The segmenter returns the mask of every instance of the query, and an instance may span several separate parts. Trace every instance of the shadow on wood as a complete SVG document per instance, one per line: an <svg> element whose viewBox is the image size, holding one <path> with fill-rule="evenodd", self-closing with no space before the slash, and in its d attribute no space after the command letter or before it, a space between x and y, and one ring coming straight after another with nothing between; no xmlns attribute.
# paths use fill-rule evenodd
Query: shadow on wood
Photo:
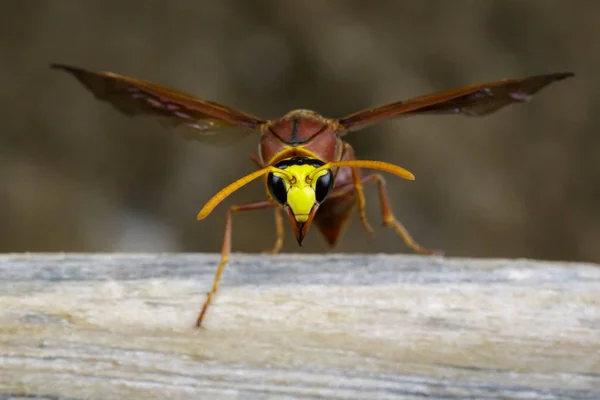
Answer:
<svg viewBox="0 0 600 400"><path fill-rule="evenodd" d="M458 399L600 399L600 268L593 265L514 260L479 260L377 255L301 255L265 256L236 254L225 271L218 294L201 330L193 327L219 259L215 255L7 255L0 258L0 398L39 397L84 399L235 398L284 398L397 399L431 398Z"/></svg>

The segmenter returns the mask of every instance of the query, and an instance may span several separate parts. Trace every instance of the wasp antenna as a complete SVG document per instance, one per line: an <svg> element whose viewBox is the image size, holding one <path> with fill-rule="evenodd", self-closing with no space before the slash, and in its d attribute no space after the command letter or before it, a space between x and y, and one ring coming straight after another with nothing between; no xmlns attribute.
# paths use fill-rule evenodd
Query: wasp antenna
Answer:
<svg viewBox="0 0 600 400"><path fill-rule="evenodd" d="M335 167L346 167L365 168L379 170L391 173L407 180L414 180L415 176L407 170L399 166L381 161L361 160L345 160L341 161L336 161L327 163L311 172L311 178L315 176L319 172L325 169L329 169Z"/></svg>
<svg viewBox="0 0 600 400"><path fill-rule="evenodd" d="M218 192L206 203L197 216L197 220L201 220L208 216L214 209L217 205L230 195L242 187L256 179L270 172L277 172L289 178L294 178L289 172L275 167L270 166L257 171L256 171L241 178L232 183Z"/></svg>

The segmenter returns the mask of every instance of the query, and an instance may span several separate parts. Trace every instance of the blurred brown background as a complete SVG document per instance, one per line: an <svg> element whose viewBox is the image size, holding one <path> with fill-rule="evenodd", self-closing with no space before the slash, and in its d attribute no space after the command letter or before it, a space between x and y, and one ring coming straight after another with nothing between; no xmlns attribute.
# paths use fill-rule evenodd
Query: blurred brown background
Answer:
<svg viewBox="0 0 600 400"><path fill-rule="evenodd" d="M0 97L3 127L0 137L0 251L220 251L226 206L264 198L264 189L259 180L235 194L203 222L196 221L196 213L215 191L255 168L247 155L256 148L257 136L250 136L231 147L211 147L171 135L152 120L126 118L104 103L99 103L73 77L48 69L49 62L65 63L96 70L107 70L177 88L267 118L275 118L294 108L309 108L331 117L340 117L360 109L477 82L553 72L574 71L578 77L546 87L530 104L512 106L485 118L425 116L390 121L347 136L360 158L394 162L416 174L415 183L388 176L389 190L395 212L422 245L443 250L450 256L525 257L600 262L600 134L600 96L600 1L389 1L296 0L134 1L32 0L3 4L0 43ZM381 226L375 187L367 190L369 219L377 228L377 240L370 240L355 216L338 249L347 252L407 252L400 238ZM257 252L272 246L274 237L273 211L260 211L235 216L233 251ZM325 251L323 241L314 227L302 248L298 248L287 225L284 251Z"/></svg>

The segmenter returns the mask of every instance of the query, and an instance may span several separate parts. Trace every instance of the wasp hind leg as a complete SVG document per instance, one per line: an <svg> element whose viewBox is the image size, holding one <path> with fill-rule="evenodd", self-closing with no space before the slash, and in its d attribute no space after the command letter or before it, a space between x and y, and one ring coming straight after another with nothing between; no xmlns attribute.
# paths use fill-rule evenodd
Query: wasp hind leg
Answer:
<svg viewBox="0 0 600 400"><path fill-rule="evenodd" d="M276 204L266 200L240 205L231 206L226 215L226 220L224 237L222 246L221 257L219 265L213 281L212 289L208 294L202 309L197 318L196 326L200 327L207 310L219 287L219 280L228 261L231 248L232 219L232 215L237 212L258 210L276 207ZM283 223L282 226L283 231Z"/></svg>
<svg viewBox="0 0 600 400"><path fill-rule="evenodd" d="M428 255L440 255L443 254L439 251L430 250L418 244L412 237L408 231L398 219L394 216L389 204L389 201L386 189L386 183L384 178L379 174L373 174L363 177L362 183L376 183L378 188L380 202L381 214L384 225L393 229L403 240L409 248L418 253Z"/></svg>
<svg viewBox="0 0 600 400"><path fill-rule="evenodd" d="M400 221L398 221L391 210L387 193L385 179L379 174L373 174L357 179L357 175L353 174L353 183L339 188L331 195L340 196L352 191L356 191L358 195L358 204L359 212L364 229L371 234L372 230L366 219L366 215L363 184L372 183L376 183L378 188L380 203L381 213L384 225L393 229L403 240L408 247L417 253L428 255L439 255L443 252L430 250L420 245L415 241L407 230Z"/></svg>

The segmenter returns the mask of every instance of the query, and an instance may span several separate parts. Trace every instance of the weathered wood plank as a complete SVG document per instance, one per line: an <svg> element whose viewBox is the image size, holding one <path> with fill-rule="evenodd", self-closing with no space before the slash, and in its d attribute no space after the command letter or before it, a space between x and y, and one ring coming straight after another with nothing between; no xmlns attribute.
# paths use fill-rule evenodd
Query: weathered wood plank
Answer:
<svg viewBox="0 0 600 400"><path fill-rule="evenodd" d="M196 330L192 324L211 282L218 259L217 255L7 255L0 258L0 399L27 397L85 399L250 398L412 399L416 398L477 399L600 399L600 268L596 265L539 262L524 260L479 260L377 255L283 255L278 257L236 254L225 272L220 292L207 317L205 329Z"/></svg>

